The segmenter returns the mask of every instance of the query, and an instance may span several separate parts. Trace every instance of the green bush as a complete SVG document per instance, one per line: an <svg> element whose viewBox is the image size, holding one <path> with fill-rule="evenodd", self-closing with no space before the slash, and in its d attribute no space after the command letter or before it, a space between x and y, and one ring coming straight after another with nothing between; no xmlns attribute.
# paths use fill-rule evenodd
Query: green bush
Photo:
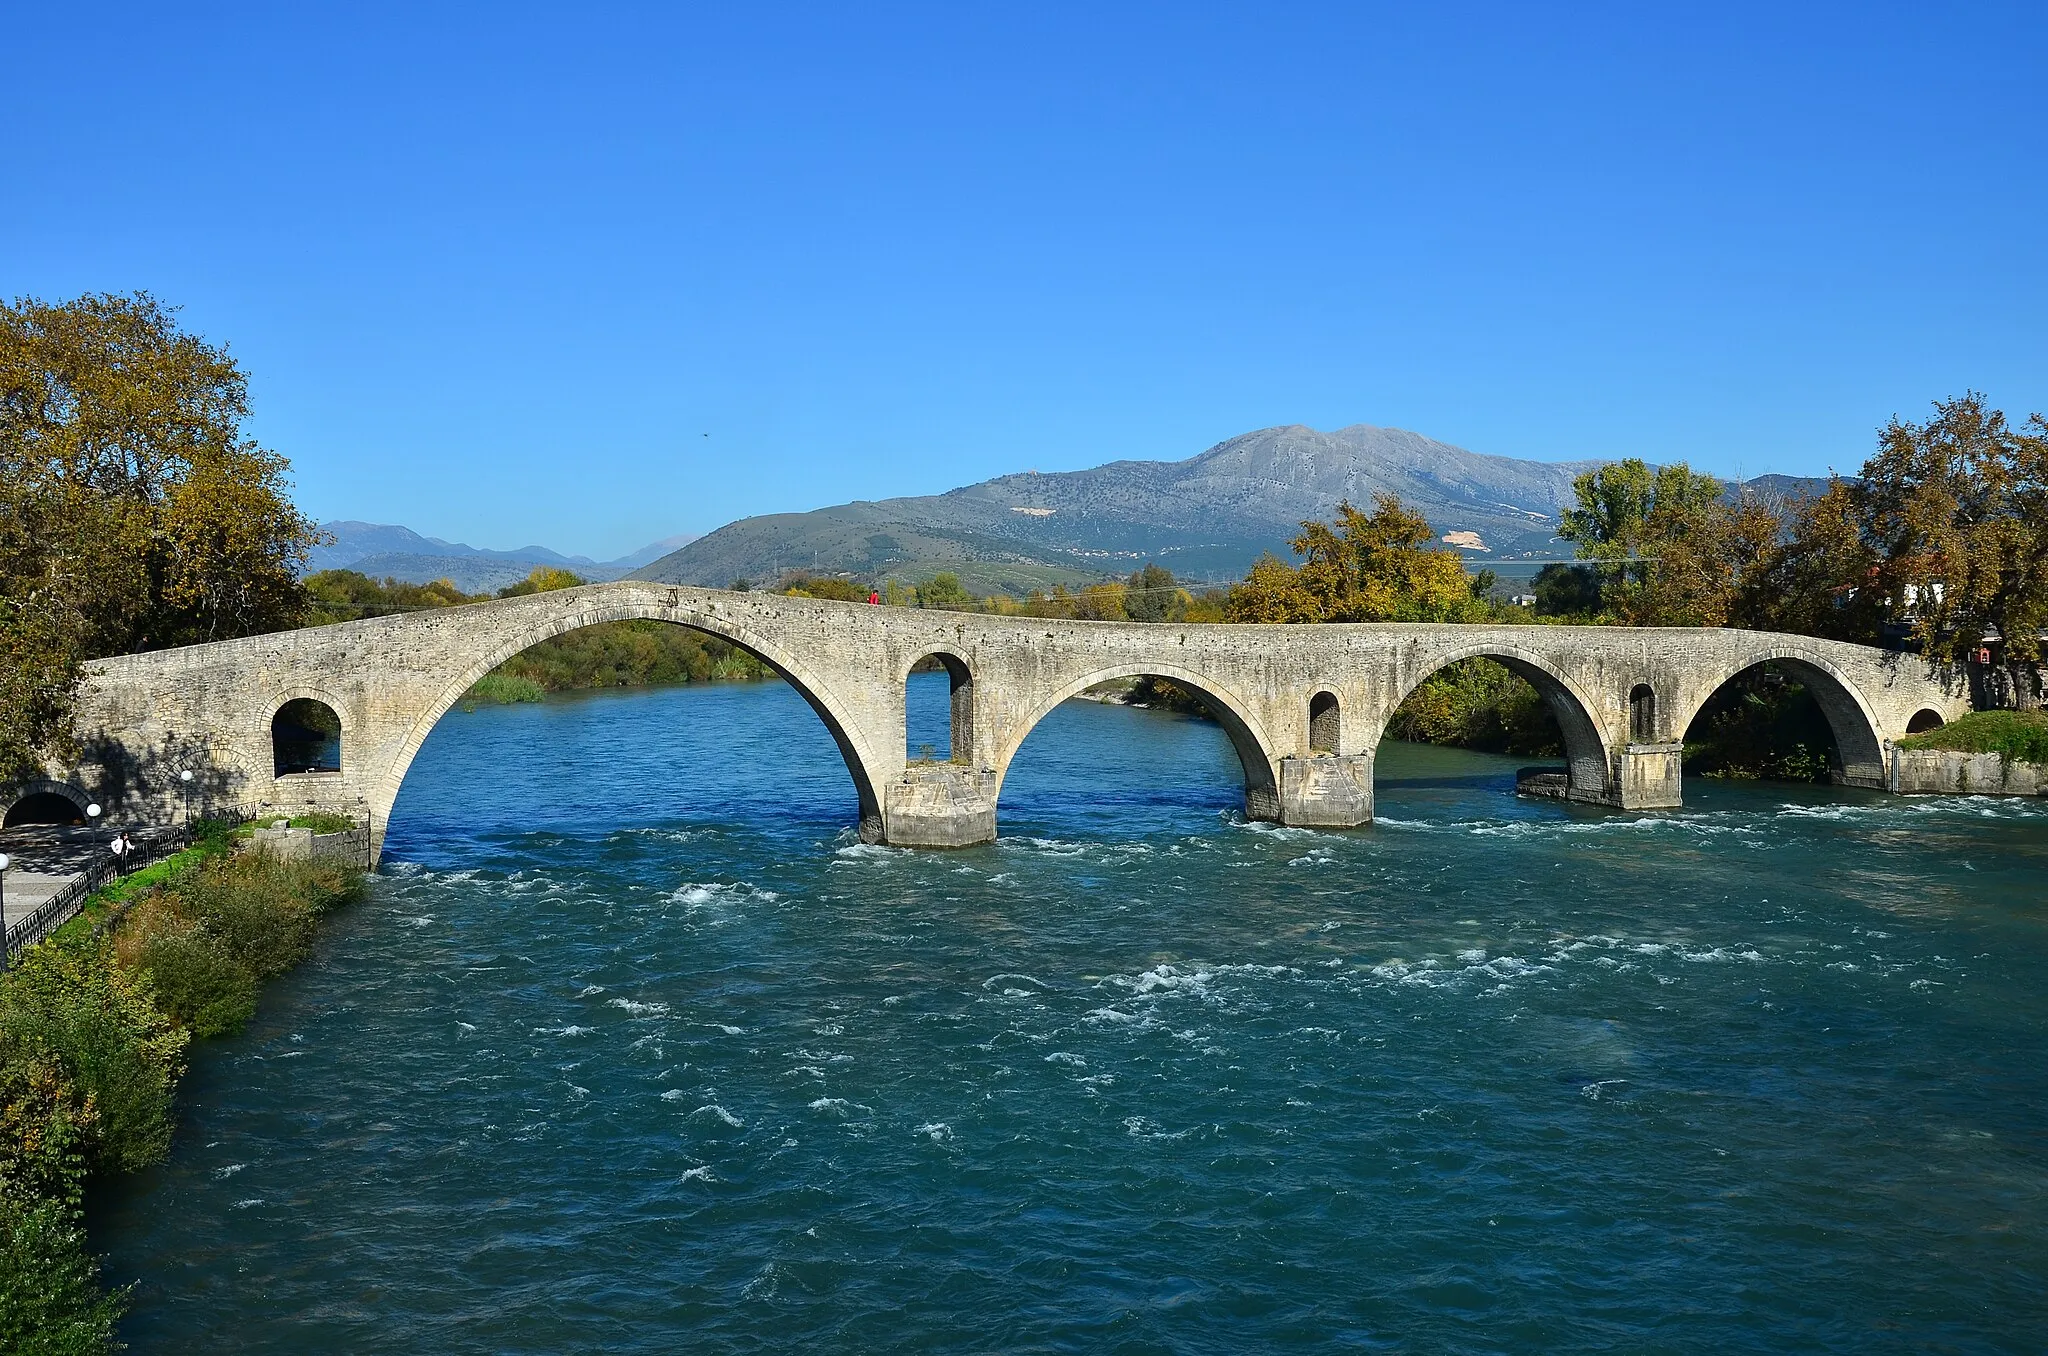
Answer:
<svg viewBox="0 0 2048 1356"><path fill-rule="evenodd" d="M87 1249L85 1234L76 1210L57 1200L16 1196L0 1191L0 1350L15 1356L96 1356L115 1349L115 1326L126 1307L127 1289L109 1292L100 1286L98 1265Z"/></svg>
<svg viewBox="0 0 2048 1356"><path fill-rule="evenodd" d="M124 1306L125 1292L109 1293L99 1288L97 1264L88 1251L80 1219L86 1164L85 1150L97 1120L94 1108L51 1061L18 1056L0 1065L0 1351L47 1353L99 1353L110 1349L114 1325Z"/></svg>
<svg viewBox="0 0 2048 1356"><path fill-rule="evenodd" d="M136 964L149 976L158 1004L196 1037L207 1039L238 1033L256 1012L259 982L256 976L222 947L216 938L198 926L155 932L137 947Z"/></svg>
<svg viewBox="0 0 2048 1356"><path fill-rule="evenodd" d="M1935 730L1898 740L1901 748L1947 750L1974 753L1999 753L2004 761L2048 764L2048 711L1973 711Z"/></svg>
<svg viewBox="0 0 2048 1356"><path fill-rule="evenodd" d="M0 985L0 1065L43 1062L61 1071L65 1080L90 1100L96 1114L94 1132L86 1146L87 1166L94 1172L130 1171L161 1161L170 1143L172 1099L188 1037L156 1006L146 978L124 972L113 963L112 947L96 939L68 943L55 939L24 951Z"/></svg>

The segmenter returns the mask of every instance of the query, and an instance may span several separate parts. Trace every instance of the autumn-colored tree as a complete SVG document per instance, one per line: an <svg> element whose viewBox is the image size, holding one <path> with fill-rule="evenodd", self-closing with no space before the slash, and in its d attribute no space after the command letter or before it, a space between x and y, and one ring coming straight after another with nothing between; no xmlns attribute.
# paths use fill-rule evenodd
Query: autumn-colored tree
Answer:
<svg viewBox="0 0 2048 1356"><path fill-rule="evenodd" d="M240 436L248 412L246 378L226 352L178 329L169 311L147 295L91 295L58 305L27 298L0 306L0 777L24 775L50 741L61 736L79 665L86 658L239 636L297 625L307 602L298 574L320 534L289 501L285 459Z"/></svg>
<svg viewBox="0 0 2048 1356"><path fill-rule="evenodd" d="M1489 608L1477 595L1457 553L1432 547L1433 533L1424 517L1407 509L1395 495L1379 494L1371 515L1342 502L1333 524L1307 520L1289 546L1304 562L1293 568L1270 555L1262 557L1229 596L1229 620L1236 622L1476 621L1485 619Z"/></svg>
<svg viewBox="0 0 2048 1356"><path fill-rule="evenodd" d="M2017 429L1978 392L1935 404L1935 416L1922 425L1893 420L1880 432L1878 449L1854 482L1836 480L1825 494L1804 506L1789 538L1772 550L1744 594L1746 622L1874 643L1898 633L1910 634L1925 654L1956 661L1992 634L2002 639L2006 660L2030 665L2042 659L2041 632L2048 623L2048 419L2037 413Z"/></svg>
<svg viewBox="0 0 2048 1356"><path fill-rule="evenodd" d="M1593 563L1600 587L1600 612L1618 622L1632 625L1723 626L1742 578L1778 535L1780 522L1767 505L1750 497L1729 505L1718 480L1694 473L1684 462L1654 468L1632 457L1578 476L1574 483L1575 504L1563 513L1558 536L1577 544L1579 557Z"/></svg>

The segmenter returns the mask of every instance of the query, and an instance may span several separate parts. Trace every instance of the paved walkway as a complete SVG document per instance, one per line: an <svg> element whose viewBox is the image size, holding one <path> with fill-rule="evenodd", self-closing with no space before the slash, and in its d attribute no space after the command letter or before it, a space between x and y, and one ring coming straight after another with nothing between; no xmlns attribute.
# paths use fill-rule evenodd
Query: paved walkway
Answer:
<svg viewBox="0 0 2048 1356"><path fill-rule="evenodd" d="M9 928L24 919L67 882L108 853L107 845L116 830L50 825L28 825L0 830L0 852L9 855L10 865L0 886L4 891L4 922Z"/></svg>

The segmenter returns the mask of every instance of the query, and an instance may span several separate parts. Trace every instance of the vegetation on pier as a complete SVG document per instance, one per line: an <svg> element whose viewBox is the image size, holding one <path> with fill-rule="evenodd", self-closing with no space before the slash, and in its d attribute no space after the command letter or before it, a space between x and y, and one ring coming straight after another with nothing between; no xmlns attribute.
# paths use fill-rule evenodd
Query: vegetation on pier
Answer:
<svg viewBox="0 0 2048 1356"><path fill-rule="evenodd" d="M2048 765L2048 711L1991 711L1972 712L1931 731L1899 740L1901 748L1943 750L1977 754L1998 753L2005 762L2025 762Z"/></svg>

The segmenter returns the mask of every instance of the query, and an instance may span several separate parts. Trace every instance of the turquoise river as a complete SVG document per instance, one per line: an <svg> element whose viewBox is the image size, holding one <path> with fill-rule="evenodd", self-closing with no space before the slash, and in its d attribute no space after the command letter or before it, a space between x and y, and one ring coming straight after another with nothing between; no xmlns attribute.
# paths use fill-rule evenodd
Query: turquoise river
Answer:
<svg viewBox="0 0 2048 1356"><path fill-rule="evenodd" d="M314 961L272 988L247 1034L197 1051L171 1161L101 1194L91 1224L113 1280L137 1282L124 1335L138 1353L971 1351L1236 1353L1263 1350L2025 1352L2048 1347L2048 812L2039 803L1688 781L1684 811L1645 816L1515 800L1512 760L1393 744L1381 751L1378 824L1331 834L1243 822L1234 754L1206 722L1078 701L1060 708L1028 741L1002 794L1002 842L948 854L858 844L848 776L821 724L789 689L773 682L614 694L449 714L412 767L370 899L333 918ZM943 676L914 679L914 741L943 745Z"/></svg>

